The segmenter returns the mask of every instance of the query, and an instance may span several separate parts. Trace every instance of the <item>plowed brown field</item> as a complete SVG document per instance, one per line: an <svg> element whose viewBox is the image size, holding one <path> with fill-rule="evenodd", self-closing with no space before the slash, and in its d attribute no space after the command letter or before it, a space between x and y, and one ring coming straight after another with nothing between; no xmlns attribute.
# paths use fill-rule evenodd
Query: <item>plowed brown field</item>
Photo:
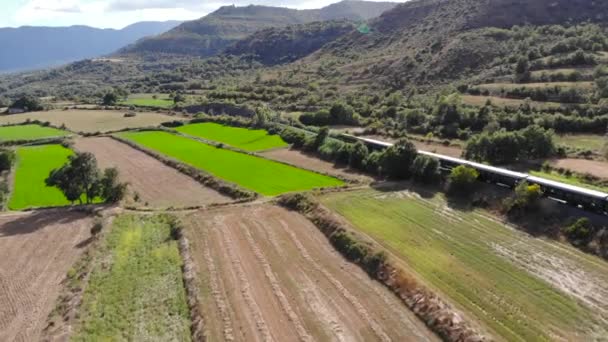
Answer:
<svg viewBox="0 0 608 342"><path fill-rule="evenodd" d="M91 221L85 214L63 210L54 210L27 213L0 215L0 341L38 341L47 319L54 306L61 287L61 282L72 265L84 249L90 237Z"/></svg>
<svg viewBox="0 0 608 342"><path fill-rule="evenodd" d="M183 207L230 202L229 198L211 189L205 187L191 178L153 158L142 152L110 138L100 137L102 138L80 138L75 143L75 148L80 151L93 153L97 159L99 166L103 168L114 167L118 168L121 181L128 182L132 194L136 192L140 198L139 203L146 206L159 207ZM128 196L130 201L134 196Z"/></svg>
<svg viewBox="0 0 608 342"><path fill-rule="evenodd" d="M322 234L304 216L270 205L256 205L245 207L235 207L195 213L185 217L187 228L186 233L190 241L200 283L201 305L208 339L214 341L432 341L438 340L395 296L337 253Z"/></svg>

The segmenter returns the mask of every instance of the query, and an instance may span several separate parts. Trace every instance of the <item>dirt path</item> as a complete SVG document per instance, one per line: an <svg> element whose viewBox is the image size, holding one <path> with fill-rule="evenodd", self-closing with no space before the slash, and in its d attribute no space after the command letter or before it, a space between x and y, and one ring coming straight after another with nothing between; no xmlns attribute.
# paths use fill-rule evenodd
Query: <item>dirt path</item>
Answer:
<svg viewBox="0 0 608 342"><path fill-rule="evenodd" d="M245 207L221 209L192 214L186 217L187 233L193 248L193 255L201 283L201 305L209 340L245 341L437 341L436 337L391 293L370 278L356 266L346 261L331 247L324 236L304 217L272 205L253 205Z"/></svg>
<svg viewBox="0 0 608 342"><path fill-rule="evenodd" d="M211 189L205 187L189 177L167 166L142 152L109 138L103 137L99 138L82 138L75 141L75 148L80 151L91 152L96 156L99 166L104 168L117 166L121 180L129 183L131 194L129 200L133 198L132 194L136 193L140 196L139 205L161 208L170 207L182 207L204 205L215 203L227 203L230 199Z"/></svg>
<svg viewBox="0 0 608 342"><path fill-rule="evenodd" d="M90 236L91 221L85 214L63 210L49 210L18 214L9 214L0 216L0 341L38 341L49 314L52 310L61 289L61 282L86 245Z"/></svg>
<svg viewBox="0 0 608 342"><path fill-rule="evenodd" d="M568 169L574 171L578 173L588 173L596 177L608 179L608 162L591 160L579 159L565 158L567 159L559 159L551 162L552 166L557 168L561 168Z"/></svg>
<svg viewBox="0 0 608 342"><path fill-rule="evenodd" d="M306 169L338 176L363 182L368 183L373 181L373 178L367 175L346 168L336 167L333 163L322 160L316 157L310 156L300 151L286 148L284 149L277 149L260 153L259 154L267 158L287 163Z"/></svg>

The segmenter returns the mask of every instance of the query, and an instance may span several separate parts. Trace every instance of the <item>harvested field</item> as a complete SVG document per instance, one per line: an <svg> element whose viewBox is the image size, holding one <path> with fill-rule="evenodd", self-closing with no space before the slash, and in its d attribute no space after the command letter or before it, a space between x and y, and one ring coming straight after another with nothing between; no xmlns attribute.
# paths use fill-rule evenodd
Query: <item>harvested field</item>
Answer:
<svg viewBox="0 0 608 342"><path fill-rule="evenodd" d="M333 163L322 160L317 157L308 155L302 151L289 149L285 148L258 153L264 157L270 159L288 163L302 168L338 176L348 179L357 180L363 182L369 182L374 181L372 177L356 171L352 171L347 168L337 166Z"/></svg>
<svg viewBox="0 0 608 342"><path fill-rule="evenodd" d="M91 221L85 214L66 210L43 211L5 215L0 215L0 341L39 341L48 316L53 309L62 287L61 283L70 268L76 261L86 245L90 236Z"/></svg>
<svg viewBox="0 0 608 342"><path fill-rule="evenodd" d="M608 336L608 262L584 253L571 246L540 238L535 238L501 223L484 211L461 211L451 208L441 195L410 191L392 191L384 189L336 193L323 196L321 201L352 223L354 227L379 243L428 284L471 318L481 323L484 328L499 340L544 340L589 341Z"/></svg>
<svg viewBox="0 0 608 342"><path fill-rule="evenodd" d="M185 217L187 238L189 238L200 284L201 308L205 323L206 333L210 341L422 341L439 340L406 307L398 298L336 252L317 228L301 215L270 205L228 208L196 213Z"/></svg>
<svg viewBox="0 0 608 342"><path fill-rule="evenodd" d="M128 182L131 195L138 194L140 199L138 203L146 206L162 208L171 207L185 207L206 205L214 203L225 203L232 200L211 189L205 187L191 178L153 158L142 152L110 138L102 137L98 138L83 138L76 140L74 147L78 151L94 153L101 168L117 167L121 181ZM132 201L133 195L127 200Z"/></svg>
<svg viewBox="0 0 608 342"><path fill-rule="evenodd" d="M553 167L566 169L571 170L575 172L584 174L587 173L600 178L608 179L608 162L582 159L566 158L552 161L551 164Z"/></svg>
<svg viewBox="0 0 608 342"><path fill-rule="evenodd" d="M135 117L123 117L129 111L99 110L50 110L52 111L37 112L9 115L0 115L0 125L20 123L30 120L38 120L44 122L49 122L55 126L61 126L63 123L68 129L76 132L89 133L115 131L127 128L132 128L157 126L164 122L178 120L182 118L156 113L137 113Z"/></svg>

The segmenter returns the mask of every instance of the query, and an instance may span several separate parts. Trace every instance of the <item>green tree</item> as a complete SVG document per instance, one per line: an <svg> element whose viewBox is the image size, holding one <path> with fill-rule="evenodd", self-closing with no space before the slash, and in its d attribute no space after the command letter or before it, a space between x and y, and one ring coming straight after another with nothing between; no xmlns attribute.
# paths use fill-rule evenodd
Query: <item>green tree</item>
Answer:
<svg viewBox="0 0 608 342"><path fill-rule="evenodd" d="M116 203L122 200L126 194L127 184L119 182L119 176L117 168L109 168L104 170L99 186L101 191L100 195L106 202L111 203Z"/></svg>
<svg viewBox="0 0 608 342"><path fill-rule="evenodd" d="M420 182L429 184L434 182L438 180L440 176L439 161L435 158L430 157L425 155L418 155L415 159L412 165L411 170L412 175L414 179Z"/></svg>
<svg viewBox="0 0 608 342"><path fill-rule="evenodd" d="M10 105L10 108L22 109L26 111L40 111L44 109L40 102L38 98L33 96L28 95L24 95Z"/></svg>
<svg viewBox="0 0 608 342"><path fill-rule="evenodd" d="M356 169L362 169L364 166L364 162L367 158L369 154L368 148L360 141L353 145L349 155L349 166Z"/></svg>
<svg viewBox="0 0 608 342"><path fill-rule="evenodd" d="M108 106L112 106L115 105L118 101L118 96L112 91L113 92L109 92L104 95L102 101L102 105Z"/></svg>
<svg viewBox="0 0 608 342"><path fill-rule="evenodd" d="M410 167L417 155L417 151L414 145L408 139L402 139L384 151L380 163L383 173L390 177L398 179L406 179L410 177L411 173Z"/></svg>
<svg viewBox="0 0 608 342"><path fill-rule="evenodd" d="M319 130L319 131L316 137L315 137L313 149L316 150L321 146L322 146L325 141L328 137L330 132L328 127L324 127Z"/></svg>
<svg viewBox="0 0 608 342"><path fill-rule="evenodd" d="M449 177L449 188L450 192L462 194L470 194L474 192L477 179L478 179L479 175L478 171L468 166L464 165L461 165L451 170Z"/></svg>
<svg viewBox="0 0 608 342"><path fill-rule="evenodd" d="M178 104L186 101L186 99L184 95L180 93L176 93L173 98L174 104L176 105Z"/></svg>
<svg viewBox="0 0 608 342"><path fill-rule="evenodd" d="M352 107L342 102L336 102L331 108L329 113L330 117L330 122L333 124L355 124L354 115L354 111Z"/></svg>
<svg viewBox="0 0 608 342"><path fill-rule="evenodd" d="M594 232L594 228L588 218L584 217L585 218L580 218L570 225L566 227L562 228L562 233L568 237L568 238L576 243L580 244L584 244L589 241L592 237Z"/></svg>

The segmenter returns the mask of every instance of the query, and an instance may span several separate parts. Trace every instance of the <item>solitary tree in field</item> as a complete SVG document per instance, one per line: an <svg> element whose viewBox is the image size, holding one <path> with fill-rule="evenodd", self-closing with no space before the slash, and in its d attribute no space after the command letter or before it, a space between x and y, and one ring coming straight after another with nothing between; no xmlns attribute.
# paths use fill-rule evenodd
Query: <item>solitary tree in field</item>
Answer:
<svg viewBox="0 0 608 342"><path fill-rule="evenodd" d="M58 187L64 194L69 201L73 203L77 201L82 204L84 199L87 204L92 203L96 198L100 198L105 201L114 202L121 200L125 193L126 185L118 182L118 172L114 169L106 169L103 174L98 168L96 158L90 153L77 153L69 157L69 161L62 167L52 171L46 181L46 185Z"/></svg>
<svg viewBox="0 0 608 342"><path fill-rule="evenodd" d="M102 104L106 106L111 106L115 105L118 101L118 96L113 91L105 94L102 100Z"/></svg>

